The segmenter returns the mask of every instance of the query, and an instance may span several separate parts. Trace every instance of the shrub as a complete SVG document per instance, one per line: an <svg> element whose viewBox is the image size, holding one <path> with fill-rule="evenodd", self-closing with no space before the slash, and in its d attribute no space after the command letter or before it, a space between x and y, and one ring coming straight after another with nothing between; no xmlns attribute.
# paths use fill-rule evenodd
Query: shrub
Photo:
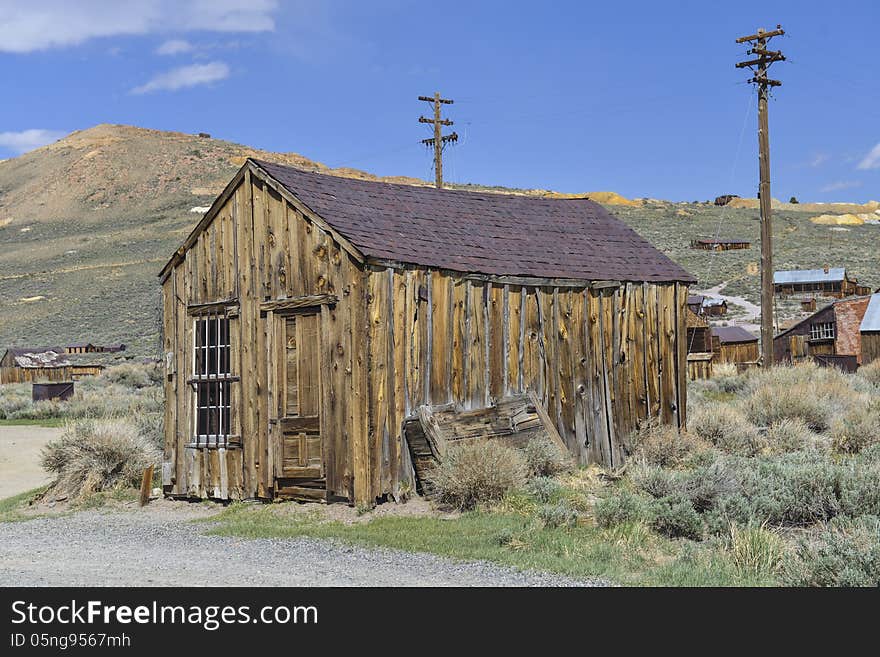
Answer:
<svg viewBox="0 0 880 657"><path fill-rule="evenodd" d="M651 506L651 525L654 530L661 534L671 538L688 538L694 540L702 540L703 524L699 515L684 495L672 495L654 501Z"/></svg>
<svg viewBox="0 0 880 657"><path fill-rule="evenodd" d="M140 365L132 363L126 363L114 366L105 369L97 378L112 384L115 383L128 388L139 389L161 384L161 373L157 375L155 373L159 368L153 365Z"/></svg>
<svg viewBox="0 0 880 657"><path fill-rule="evenodd" d="M546 439L532 438L522 451L531 476L538 477L546 477L558 474L570 468L571 462L567 454L563 453L557 445Z"/></svg>
<svg viewBox="0 0 880 657"><path fill-rule="evenodd" d="M806 450L777 457L756 459L749 463L740 463L745 495L750 501L753 518L775 524L797 526L807 526L833 517L841 511L837 494L840 478L840 469L822 453L815 450Z"/></svg>
<svg viewBox="0 0 880 657"><path fill-rule="evenodd" d="M732 454L747 456L752 456L760 452L764 445L762 438L757 430L736 407L723 404L703 404L695 408L689 420L689 425L698 436L722 450Z"/></svg>
<svg viewBox="0 0 880 657"><path fill-rule="evenodd" d="M744 408L749 419L758 426L768 426L785 419L797 419L802 421L812 430L820 432L827 430L833 411L825 398L817 394L817 390L806 384L798 384L788 388L766 385L758 388L744 400Z"/></svg>
<svg viewBox="0 0 880 657"><path fill-rule="evenodd" d="M740 526L733 523L730 527L729 540L729 547L731 558L735 566L742 572L758 576L767 575L775 575L781 569L785 555L785 546L777 533L767 529L765 525L752 525Z"/></svg>
<svg viewBox="0 0 880 657"><path fill-rule="evenodd" d="M768 428L765 438L767 447L770 452L776 454L803 450L813 445L816 436L801 418L786 418L773 422Z"/></svg>
<svg viewBox="0 0 880 657"><path fill-rule="evenodd" d="M634 467L630 471L630 476L635 486L655 498L666 497L682 490L675 472L667 469L643 463Z"/></svg>
<svg viewBox="0 0 880 657"><path fill-rule="evenodd" d="M555 504L546 504L541 507L538 512L538 516L542 521L545 527L551 528L566 527L574 527L577 523L578 515L577 511L561 500Z"/></svg>
<svg viewBox="0 0 880 657"><path fill-rule="evenodd" d="M880 516L880 462L858 464L844 470L841 474L839 480L839 501L841 514L853 517L867 515Z"/></svg>
<svg viewBox="0 0 880 657"><path fill-rule="evenodd" d="M875 386L880 386L880 359L876 359L870 363L860 367L857 372L858 376Z"/></svg>
<svg viewBox="0 0 880 657"><path fill-rule="evenodd" d="M695 436L686 432L679 432L676 428L669 425L662 425L652 421L643 423L628 439L629 451L636 457L650 464L665 467L675 467L682 464L699 452L707 449L707 445Z"/></svg>
<svg viewBox="0 0 880 657"><path fill-rule="evenodd" d="M78 500L94 493L120 487L139 487L145 468L159 463L162 454L149 439L144 438L133 424L121 419L79 421L68 424L60 438L47 444L43 449L41 461L43 468L57 477L51 488L51 494L56 497L66 495L72 500Z"/></svg>
<svg viewBox="0 0 880 657"><path fill-rule="evenodd" d="M621 490L615 494L599 499L594 506L594 516L598 525L603 528L609 528L620 524L636 522L644 518L646 507L643 499L629 491Z"/></svg>
<svg viewBox="0 0 880 657"><path fill-rule="evenodd" d="M863 586L880 587L880 519L873 517L864 517L859 519L836 519L812 542L802 541L795 554L786 564L782 578L785 583L795 586L839 586L844 587Z"/></svg>
<svg viewBox="0 0 880 657"><path fill-rule="evenodd" d="M539 476L530 480L527 486L527 491L533 498L542 503L548 503L558 496L562 490L562 485L556 480L550 477L543 476Z"/></svg>
<svg viewBox="0 0 880 657"><path fill-rule="evenodd" d="M857 453L869 446L880 443L880 402L874 401L864 406L859 406L852 408L839 420L833 423L831 435L833 448L838 452L845 453Z"/></svg>
<svg viewBox="0 0 880 657"><path fill-rule="evenodd" d="M508 447L497 441L489 441L476 444L454 446L449 449L442 462L433 469L429 477L441 500L462 509L471 509L481 503L500 500L506 492L524 485L526 480L527 466L520 450Z"/></svg>

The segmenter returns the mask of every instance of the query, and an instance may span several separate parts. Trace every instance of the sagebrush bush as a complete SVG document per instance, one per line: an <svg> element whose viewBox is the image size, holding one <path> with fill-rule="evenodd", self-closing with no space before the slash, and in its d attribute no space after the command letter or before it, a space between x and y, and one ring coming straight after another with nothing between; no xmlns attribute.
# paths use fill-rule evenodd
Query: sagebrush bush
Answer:
<svg viewBox="0 0 880 657"><path fill-rule="evenodd" d="M766 446L769 452L776 454L799 451L815 445L817 436L812 432L807 424L800 418L787 418L773 422L767 429L765 439Z"/></svg>
<svg viewBox="0 0 880 657"><path fill-rule="evenodd" d="M873 587L880 586L880 518L868 516L857 519L836 519L830 523L828 528L812 541L805 540L801 542L794 556L787 561L783 573L783 581L791 586L840 587L868 586Z"/></svg>
<svg viewBox="0 0 880 657"><path fill-rule="evenodd" d="M541 507L538 512L539 519L543 522L544 526L549 528L568 527L572 527L577 524L578 514L576 510L563 501L552 504L546 504Z"/></svg>
<svg viewBox="0 0 880 657"><path fill-rule="evenodd" d="M546 439L532 438L523 449L523 453L530 475L534 477L550 477L570 469L571 463L569 456L561 451L557 445Z"/></svg>
<svg viewBox="0 0 880 657"><path fill-rule="evenodd" d="M537 501L543 503L547 503L551 501L559 495L563 488L561 483L552 477L539 476L531 479L527 485L526 490Z"/></svg>
<svg viewBox="0 0 880 657"><path fill-rule="evenodd" d="M42 467L56 477L50 492L53 497L67 496L71 500L79 500L97 492L109 490L119 487L139 487L144 470L151 465L158 465L162 454L150 439L143 437L134 424L121 419L105 419L101 420L81 420L69 423L60 438L47 444L44 448L41 457Z"/></svg>
<svg viewBox="0 0 880 657"><path fill-rule="evenodd" d="M840 479L840 468L823 453L814 449L779 456L740 461L740 477L744 487L744 493L750 504L752 517L758 522L767 521L773 525L807 526L832 518L840 512L840 502L837 495Z"/></svg>
<svg viewBox="0 0 880 657"><path fill-rule="evenodd" d="M118 384L128 388L137 389L160 385L162 381L162 374L159 366L152 364L148 365L131 363L125 363L107 368L96 378L112 384Z"/></svg>
<svg viewBox="0 0 880 657"><path fill-rule="evenodd" d="M630 435L627 441L628 451L636 458L650 464L665 467L677 467L694 457L695 454L708 449L707 445L695 435L677 429L669 425L663 425L652 421L644 422L637 430Z"/></svg>
<svg viewBox="0 0 880 657"><path fill-rule="evenodd" d="M880 516L880 462L862 462L846 467L842 467L838 482L840 514L852 517L865 516Z"/></svg>
<svg viewBox="0 0 880 657"><path fill-rule="evenodd" d="M703 523L699 515L685 495L672 495L652 501L650 508L650 523L652 528L659 533L671 538L686 538L694 540L701 540L703 536Z"/></svg>
<svg viewBox="0 0 880 657"><path fill-rule="evenodd" d="M647 507L644 499L627 490L620 490L596 501L593 511L594 517L598 526L604 528L610 528L616 525L627 523L637 522L644 519Z"/></svg>
<svg viewBox="0 0 880 657"><path fill-rule="evenodd" d="M704 404L696 407L689 418L689 425L694 433L704 440L724 451L732 454L744 456L752 456L759 453L765 446L765 442L755 426L753 426L739 409L733 406L724 404Z"/></svg>
<svg viewBox="0 0 880 657"><path fill-rule="evenodd" d="M527 478L528 468L521 451L504 445L498 441L491 440L474 444L451 446L443 459L430 473L429 478L441 500L463 510L475 508L479 504L500 500L509 491L523 486Z"/></svg>
<svg viewBox="0 0 880 657"><path fill-rule="evenodd" d="M833 422L831 433L832 445L836 452L855 454L872 445L880 443L880 401L875 400L863 406L852 407L845 415Z"/></svg>

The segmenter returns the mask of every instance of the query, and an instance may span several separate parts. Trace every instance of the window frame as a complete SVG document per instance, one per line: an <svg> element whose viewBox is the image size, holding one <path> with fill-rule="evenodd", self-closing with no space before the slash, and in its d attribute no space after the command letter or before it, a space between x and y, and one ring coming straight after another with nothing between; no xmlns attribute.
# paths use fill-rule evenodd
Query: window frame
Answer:
<svg viewBox="0 0 880 657"><path fill-rule="evenodd" d="M233 427L232 384L240 379L232 374L233 365L231 319L227 313L207 313L192 316L192 357L188 382L193 389L193 417L190 447L201 448L227 448L237 438L232 432Z"/></svg>
<svg viewBox="0 0 880 657"><path fill-rule="evenodd" d="M832 321L827 322L814 322L810 324L810 342L816 342L827 341L836 339L836 323Z"/></svg>

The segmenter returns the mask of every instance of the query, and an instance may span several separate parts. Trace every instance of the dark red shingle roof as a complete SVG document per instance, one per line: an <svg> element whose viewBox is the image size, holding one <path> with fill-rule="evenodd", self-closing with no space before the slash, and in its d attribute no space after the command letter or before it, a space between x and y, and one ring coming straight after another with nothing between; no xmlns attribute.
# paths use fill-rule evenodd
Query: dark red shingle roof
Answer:
<svg viewBox="0 0 880 657"><path fill-rule="evenodd" d="M304 171L254 159L255 163L359 249L367 258L402 262L463 272L587 280L662 281L694 282L695 278L598 204L587 199L546 199L511 195L449 190L357 180Z"/></svg>

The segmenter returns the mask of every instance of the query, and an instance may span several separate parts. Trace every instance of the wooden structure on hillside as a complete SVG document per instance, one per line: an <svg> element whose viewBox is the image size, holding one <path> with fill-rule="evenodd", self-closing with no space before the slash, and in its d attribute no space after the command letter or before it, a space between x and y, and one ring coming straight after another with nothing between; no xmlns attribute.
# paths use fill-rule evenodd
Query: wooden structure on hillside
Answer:
<svg viewBox="0 0 880 657"><path fill-rule="evenodd" d="M807 360L812 360L825 364L834 364L848 371L853 370L863 361L863 331L862 326L872 297L864 296L834 301L780 333L774 339L774 353L776 362L795 363ZM869 315L867 326L871 326L871 319ZM867 343L870 351L871 337Z"/></svg>
<svg viewBox="0 0 880 657"><path fill-rule="evenodd" d="M69 358L64 347L39 347L37 348L8 348L0 360L0 384L15 383L70 381L99 374L105 368L101 364L77 362Z"/></svg>
<svg viewBox="0 0 880 657"><path fill-rule="evenodd" d="M850 277L844 268L827 268L822 269L779 271L774 272L774 293L779 296L790 296L805 293L812 293L820 296L840 298L855 296L867 295L871 293L870 287L858 284L857 280Z"/></svg>
<svg viewBox="0 0 880 657"><path fill-rule="evenodd" d="M759 361L759 342L758 338L740 326L733 326L719 327L712 327L714 362L719 363L750 364Z"/></svg>
<svg viewBox="0 0 880 657"><path fill-rule="evenodd" d="M339 178L249 159L162 271L166 381L164 491L179 497L343 500L367 505L393 496L414 475L404 427L438 407L449 408L451 425L471 412L495 407L532 392L576 462L624 463L623 441L639 422L650 417L682 428L686 422L685 308L690 275L596 203L586 199L566 200L444 190Z"/></svg>
<svg viewBox="0 0 880 657"><path fill-rule="evenodd" d="M874 361L880 359L880 291L871 296L860 326L861 356L861 363L866 364Z"/></svg>
<svg viewBox="0 0 880 657"><path fill-rule="evenodd" d="M698 238L691 241L690 245L692 249L715 251L739 250L746 249L750 249L751 245L750 241L741 239L707 238Z"/></svg>

